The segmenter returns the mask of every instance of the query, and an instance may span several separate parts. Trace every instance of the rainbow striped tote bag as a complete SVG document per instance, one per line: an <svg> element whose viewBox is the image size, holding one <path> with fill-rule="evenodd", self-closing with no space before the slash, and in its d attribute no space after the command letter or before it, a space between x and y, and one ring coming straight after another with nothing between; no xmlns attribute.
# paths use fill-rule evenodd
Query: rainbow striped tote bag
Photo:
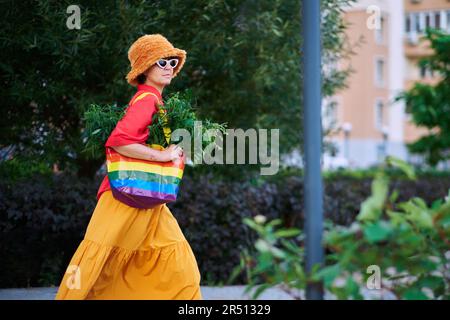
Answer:
<svg viewBox="0 0 450 320"><path fill-rule="evenodd" d="M176 164L172 161L166 162L151 161L133 158L125 156L119 153L112 148L106 147L106 154L107 172L112 194L116 199L132 207L143 209L148 209L164 203L171 202L176 200L185 165L183 160ZM171 132L169 127L164 127L164 132L166 140L169 145ZM149 147L160 150L166 149L159 144L145 144ZM136 98L131 104L146 95L153 93L145 92Z"/></svg>

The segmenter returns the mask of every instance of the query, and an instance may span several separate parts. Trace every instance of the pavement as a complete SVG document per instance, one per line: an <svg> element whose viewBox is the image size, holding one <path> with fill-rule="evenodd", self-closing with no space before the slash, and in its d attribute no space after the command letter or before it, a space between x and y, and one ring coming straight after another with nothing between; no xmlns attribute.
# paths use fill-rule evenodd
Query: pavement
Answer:
<svg viewBox="0 0 450 320"><path fill-rule="evenodd" d="M22 288L0 289L0 300L54 300L58 287L43 287L41 288ZM250 300L250 294L244 294L245 285L240 286L235 286L213 287L202 286L201 289L202 295L204 300ZM269 288L257 299L260 300L293 300L290 296L278 288Z"/></svg>
<svg viewBox="0 0 450 320"><path fill-rule="evenodd" d="M54 300L58 287L42 287L40 288L22 288L0 289L0 300ZM245 285L236 285L232 286L215 287L211 286L201 286L202 295L204 300L252 300L249 294L245 294L244 291L246 287ZM293 297L277 287L273 287L266 290L259 296L257 300L293 300ZM363 290L364 299L393 299L393 296L388 293L377 290ZM335 299L329 293L325 293L325 299L330 300ZM304 298L304 292L298 291L295 293Z"/></svg>

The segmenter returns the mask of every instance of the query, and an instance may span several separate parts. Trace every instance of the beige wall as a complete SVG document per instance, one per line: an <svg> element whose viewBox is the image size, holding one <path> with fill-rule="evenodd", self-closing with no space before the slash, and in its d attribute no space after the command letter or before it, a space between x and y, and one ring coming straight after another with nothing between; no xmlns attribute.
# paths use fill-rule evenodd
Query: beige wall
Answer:
<svg viewBox="0 0 450 320"><path fill-rule="evenodd" d="M382 139L382 133L375 125L375 104L378 98L385 102L384 124L388 125L389 92L388 71L390 63L388 59L389 53L389 48L387 44L388 37L389 17L388 13L384 11L385 5L384 1L359 1L358 5L346 11L344 19L349 24L346 33L350 44L357 43L359 38L363 37L364 41L360 46L354 49L355 53L348 62L340 63L344 68L350 65L354 70L347 80L348 88L338 93L335 99L338 103L338 124L348 122L352 124L352 130L350 138L365 139ZM417 45L413 45L404 40L405 62L404 89L410 88L416 80L428 83L435 83L438 79L421 79L417 62L421 58L433 53L427 42L421 42ZM366 22L370 14L366 12L367 5L378 4L386 17L384 29L384 44L378 44L375 40L375 31L366 27ZM450 8L450 0L423 0L418 4L414 4L409 0L404 0L405 13L413 11L421 11ZM405 142L410 142L427 131L416 127L411 123L409 117L405 117L404 136ZM375 80L375 62L377 57L383 57L385 62L384 77L385 81L383 87L377 87ZM343 139L343 132L333 135L332 138ZM393 2L402 0L389 0Z"/></svg>
<svg viewBox="0 0 450 320"><path fill-rule="evenodd" d="M408 43L405 38L404 42L405 56L410 59L416 59L424 57L429 55L433 53L433 49L431 47L430 49L430 44L429 42L424 40L419 42L417 45L413 45L409 43Z"/></svg>
<svg viewBox="0 0 450 320"><path fill-rule="evenodd" d="M450 6L450 1L446 0L422 0L418 3L414 3L413 4L411 0L403 0L404 2L404 7L406 12L419 11L429 10L440 9L449 8ZM393 0L391 1L395 1L397 0Z"/></svg>
<svg viewBox="0 0 450 320"><path fill-rule="evenodd" d="M347 35L350 43L353 44L363 37L364 41L359 47L355 48L355 54L351 58L350 65L354 71L349 77L348 82L348 89L341 91L338 95L338 100L340 109L338 123L350 122L353 127L349 138L368 139L382 139L382 135L380 130L376 128L375 121L375 104L378 98L385 103L384 122L387 126L388 92L388 70L389 66L388 55L388 37L387 32L388 28L389 18L385 19L383 43L378 45L375 40L375 30L371 30L365 26L369 14L364 11L350 11L346 13L344 19L349 25L347 31ZM378 57L384 58L384 84L381 88L376 86L375 77L375 64ZM336 137L343 138L343 132ZM345 68L349 63L341 65Z"/></svg>

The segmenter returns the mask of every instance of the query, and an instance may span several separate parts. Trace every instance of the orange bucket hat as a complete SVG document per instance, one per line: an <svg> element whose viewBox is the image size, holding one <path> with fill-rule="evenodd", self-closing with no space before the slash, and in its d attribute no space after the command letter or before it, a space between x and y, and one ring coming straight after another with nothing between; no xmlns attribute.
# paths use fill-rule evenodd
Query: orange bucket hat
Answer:
<svg viewBox="0 0 450 320"><path fill-rule="evenodd" d="M174 68L173 77L175 77L184 65L186 58L186 51L174 47L165 37L160 34L143 35L133 43L129 49L128 56L131 66L131 71L127 74L126 78L129 83L134 86L138 85L136 78L160 59L175 56L179 58L179 64Z"/></svg>

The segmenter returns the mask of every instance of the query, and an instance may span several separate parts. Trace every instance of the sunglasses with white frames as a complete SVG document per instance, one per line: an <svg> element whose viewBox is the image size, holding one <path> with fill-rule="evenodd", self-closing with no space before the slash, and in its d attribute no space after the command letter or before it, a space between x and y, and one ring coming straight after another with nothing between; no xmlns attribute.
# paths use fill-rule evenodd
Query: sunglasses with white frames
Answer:
<svg viewBox="0 0 450 320"><path fill-rule="evenodd" d="M177 58L173 58L171 59L159 59L156 63L159 67L163 69L165 68L168 63L172 69L174 68L178 65L179 61L179 59Z"/></svg>

